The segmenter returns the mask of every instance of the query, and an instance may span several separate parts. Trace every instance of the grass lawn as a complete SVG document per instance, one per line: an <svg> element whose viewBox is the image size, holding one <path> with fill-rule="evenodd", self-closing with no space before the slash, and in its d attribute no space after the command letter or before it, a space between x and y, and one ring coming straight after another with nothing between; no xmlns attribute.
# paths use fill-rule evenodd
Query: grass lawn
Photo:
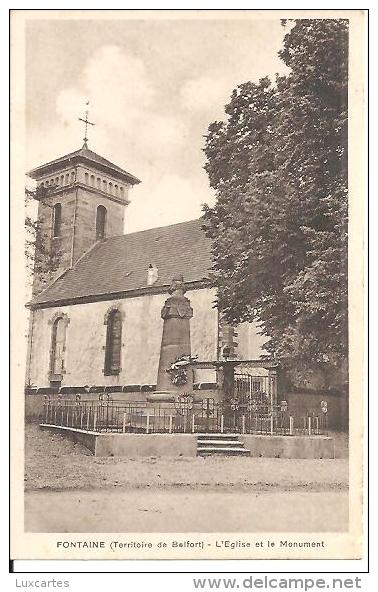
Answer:
<svg viewBox="0 0 378 592"><path fill-rule="evenodd" d="M37 424L27 424L25 434L25 490L57 490L119 488L137 489L142 488L160 488L215 489L285 491L335 491L346 490L348 486L348 466L346 438L338 435L337 445L341 458L331 459L279 459L243 457L149 458L107 458L95 457L84 447L58 434L40 430Z"/></svg>

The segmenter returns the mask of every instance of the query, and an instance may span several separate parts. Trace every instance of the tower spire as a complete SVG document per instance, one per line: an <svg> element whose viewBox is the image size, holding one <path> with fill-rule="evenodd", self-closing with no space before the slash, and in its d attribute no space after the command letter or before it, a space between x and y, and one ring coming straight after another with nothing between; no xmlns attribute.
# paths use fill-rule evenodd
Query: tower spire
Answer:
<svg viewBox="0 0 378 592"><path fill-rule="evenodd" d="M93 126L96 125L88 120L89 109L88 111L89 101L87 101L86 104L87 108L85 112L85 119L81 118L79 118L79 121L82 121L85 125L85 132L83 140L84 140L83 148L88 148L88 139L87 135L88 125L91 125Z"/></svg>

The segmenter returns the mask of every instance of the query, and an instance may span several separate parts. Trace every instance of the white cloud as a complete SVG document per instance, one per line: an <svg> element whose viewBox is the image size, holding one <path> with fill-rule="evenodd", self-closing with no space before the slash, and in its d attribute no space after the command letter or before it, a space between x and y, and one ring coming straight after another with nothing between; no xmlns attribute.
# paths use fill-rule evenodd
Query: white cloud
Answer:
<svg viewBox="0 0 378 592"><path fill-rule="evenodd" d="M228 103L234 86L232 82L229 78L214 78L207 76L201 76L199 78L188 80L183 86L180 92L181 103L184 108L193 111L200 111L211 114L214 119L224 119L225 116L224 109L225 104Z"/></svg>
<svg viewBox="0 0 378 592"><path fill-rule="evenodd" d="M150 227L155 227L172 224L183 221L194 219L202 215L201 205L206 202L212 204L214 203L214 194L207 186L207 181L205 173L199 177L199 181L195 186L190 179L174 174L163 175L155 184L152 192L147 188L151 185L148 181L144 189L142 185L134 189L131 193L131 203L126 210L125 221L126 232L130 232ZM147 219L149 223L145 224Z"/></svg>
<svg viewBox="0 0 378 592"><path fill-rule="evenodd" d="M149 80L142 60L126 53L116 46L103 46L96 51L84 68L81 88L63 89L57 98L56 110L65 128L65 133L71 135L74 130L77 138L78 109L84 110L86 99L90 101L90 119L94 121L96 126L95 130L89 129L90 138L94 138L97 151L111 147L110 154L117 153L115 145L121 134L127 135L129 148L142 158L163 159L165 155L181 146L185 138L186 129L183 121L171 115L166 116L159 111L160 106L156 90L152 86Z"/></svg>

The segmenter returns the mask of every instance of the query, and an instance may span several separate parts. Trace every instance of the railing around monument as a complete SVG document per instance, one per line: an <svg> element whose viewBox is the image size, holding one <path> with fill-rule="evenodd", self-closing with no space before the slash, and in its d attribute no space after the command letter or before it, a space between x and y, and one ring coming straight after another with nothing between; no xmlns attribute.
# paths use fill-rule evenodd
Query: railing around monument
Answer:
<svg viewBox="0 0 378 592"><path fill-rule="evenodd" d="M251 399L244 403L235 400L219 403L210 398L195 402L188 399L187 404L165 403L154 404L143 402L123 402L111 400L99 401L84 401L77 397L76 401L46 398L44 405L43 415L40 419L41 424L58 426L95 432L136 433L146 434L153 433L229 433L272 435L319 435L327 433L327 416L322 413L310 413L299 417L290 414L289 410L278 407L272 408L265 404L261 406Z"/></svg>

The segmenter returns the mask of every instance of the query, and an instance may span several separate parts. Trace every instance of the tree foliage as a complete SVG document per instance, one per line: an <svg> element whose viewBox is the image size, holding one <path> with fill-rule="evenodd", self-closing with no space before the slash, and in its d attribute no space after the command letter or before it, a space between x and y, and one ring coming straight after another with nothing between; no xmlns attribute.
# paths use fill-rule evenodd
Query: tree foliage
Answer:
<svg viewBox="0 0 378 592"><path fill-rule="evenodd" d="M214 122L209 127L205 146L206 168L211 186L216 189L217 200L214 208L204 207L204 229L213 240L214 264L212 278L218 289L218 307L231 323L259 320L262 333L267 337L266 350L278 358L314 363L336 363L347 354L347 140L348 27L345 20L321 19L315 20L295 20L287 29L279 56L290 69L287 76L277 76L274 84L266 77L257 83L246 82L235 89L225 110L227 117L224 122Z"/></svg>
<svg viewBox="0 0 378 592"><path fill-rule="evenodd" d="M34 293L43 289L51 280L53 274L58 270L61 259L61 251L58 245L53 245L50 234L47 230L49 226L45 224L44 216L39 216L37 219L32 215L30 205L35 200L43 200L44 208L51 212L52 206L49 205L48 194L48 189L40 185L36 190L25 189L25 228L26 232L25 249L25 256L27 273L33 283Z"/></svg>

